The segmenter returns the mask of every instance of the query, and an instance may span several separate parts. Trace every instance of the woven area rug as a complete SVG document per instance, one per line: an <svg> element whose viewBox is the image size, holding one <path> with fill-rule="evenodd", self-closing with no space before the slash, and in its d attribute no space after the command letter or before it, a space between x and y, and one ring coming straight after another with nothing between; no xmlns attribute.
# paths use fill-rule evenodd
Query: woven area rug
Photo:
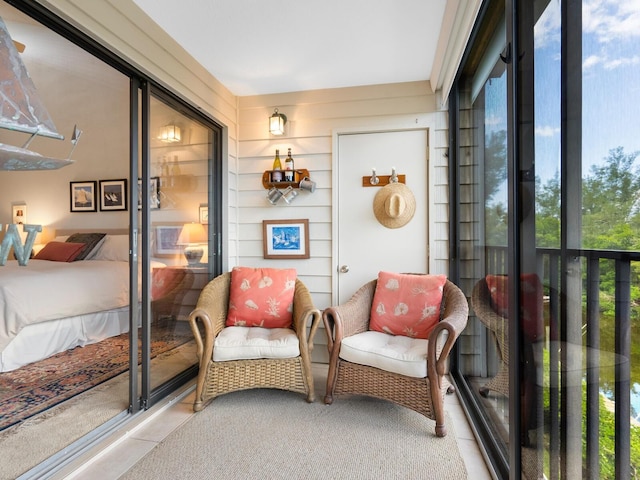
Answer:
<svg viewBox="0 0 640 480"><path fill-rule="evenodd" d="M129 346L128 333L90 345L75 348L10 372L0 373L0 431L71 398L116 376L128 369L129 357ZM193 339L188 322L174 321L170 319L163 319L154 323L152 330L152 358L177 347Z"/></svg>
<svg viewBox="0 0 640 480"><path fill-rule="evenodd" d="M308 405L300 395L274 390L248 390L227 394L219 397L173 432L119 479L134 480L148 478L204 480L209 479L304 479L308 480L345 479L467 479L468 475L457 445L452 420L447 414L448 435L443 438L435 437L434 422L410 410L385 401L362 397L340 397L329 407L318 400Z"/></svg>

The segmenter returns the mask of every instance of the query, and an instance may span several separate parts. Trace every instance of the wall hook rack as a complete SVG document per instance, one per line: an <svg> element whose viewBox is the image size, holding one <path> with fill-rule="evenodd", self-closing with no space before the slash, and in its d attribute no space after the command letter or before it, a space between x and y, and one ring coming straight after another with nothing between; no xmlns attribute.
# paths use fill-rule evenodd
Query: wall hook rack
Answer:
<svg viewBox="0 0 640 480"><path fill-rule="evenodd" d="M362 187L382 187L387 185L391 183L406 183L406 177L404 174L398 175L395 168L393 166L391 175L377 175L375 168L372 168L372 174L369 176L362 176Z"/></svg>

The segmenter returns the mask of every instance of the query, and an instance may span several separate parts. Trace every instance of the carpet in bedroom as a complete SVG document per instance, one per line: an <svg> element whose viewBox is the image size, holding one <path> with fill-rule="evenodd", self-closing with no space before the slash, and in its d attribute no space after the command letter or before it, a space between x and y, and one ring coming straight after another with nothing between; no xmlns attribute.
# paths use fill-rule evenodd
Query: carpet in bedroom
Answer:
<svg viewBox="0 0 640 480"><path fill-rule="evenodd" d="M128 333L90 345L75 348L55 355L42 361L31 364L10 372L0 373L0 431L28 418L108 380L127 370L129 361L129 346ZM154 322L151 335L151 358L177 347L193 339L188 322L171 320L167 318Z"/></svg>

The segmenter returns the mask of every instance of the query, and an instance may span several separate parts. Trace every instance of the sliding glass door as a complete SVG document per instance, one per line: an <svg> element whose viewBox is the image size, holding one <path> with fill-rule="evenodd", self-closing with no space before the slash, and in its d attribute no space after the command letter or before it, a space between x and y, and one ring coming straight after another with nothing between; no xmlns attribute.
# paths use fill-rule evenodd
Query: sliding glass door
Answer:
<svg viewBox="0 0 640 480"><path fill-rule="evenodd" d="M632 478L640 466L637 385L638 304L640 300L638 266L640 258L638 192L640 188L639 139L633 126L640 123L640 112L634 108L640 72L636 56L638 33L628 29L638 12L631 1L607 2L543 0L533 1L487 1L459 73L451 103L457 222L454 235L460 246L456 267L471 304L470 321L459 348L458 365L461 392L500 478Z"/></svg>
<svg viewBox="0 0 640 480"><path fill-rule="evenodd" d="M37 137L16 130L0 129L0 147L3 153L0 172L0 219L2 224L34 224L42 227L27 266L15 267L33 275L28 283L9 285L14 272L8 264L0 266L0 290L18 289L28 313L6 309L2 294L3 323L14 317L28 318L31 323L8 349L4 337L0 339L0 450L4 453L1 471L6 478L37 477L50 473L86 447L196 376L197 367L196 348L187 318L203 286L221 270L221 207L222 127L151 80L34 2L16 2L26 13L0 1L0 14L9 36L0 45L1 58L23 65L25 70L9 88L16 65L3 70L2 116L21 117L11 109L35 91L64 140ZM9 153L20 147L48 158L61 159L67 164L60 169L15 171ZM82 258L58 255L71 247L85 254ZM32 82L35 87L20 98L20 82ZM65 277L61 271L76 272Z"/></svg>

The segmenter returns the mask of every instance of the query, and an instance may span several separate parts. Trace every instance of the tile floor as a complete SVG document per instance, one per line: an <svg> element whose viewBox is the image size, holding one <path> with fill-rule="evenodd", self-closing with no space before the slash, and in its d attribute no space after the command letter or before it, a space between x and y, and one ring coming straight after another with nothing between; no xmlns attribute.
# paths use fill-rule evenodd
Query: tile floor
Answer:
<svg viewBox="0 0 640 480"><path fill-rule="evenodd" d="M161 402L137 417L82 456L59 471L51 478L55 480L65 480L89 478L96 480L116 480L134 464L148 453L164 438L189 419L193 412L192 408L194 392L194 382L187 386L166 398ZM487 480L495 478L490 472L456 395L447 395L445 401L448 412L454 424L453 426L461 454L465 462L469 476L475 480ZM326 364L314 364L314 376L316 380L316 392L325 392Z"/></svg>

